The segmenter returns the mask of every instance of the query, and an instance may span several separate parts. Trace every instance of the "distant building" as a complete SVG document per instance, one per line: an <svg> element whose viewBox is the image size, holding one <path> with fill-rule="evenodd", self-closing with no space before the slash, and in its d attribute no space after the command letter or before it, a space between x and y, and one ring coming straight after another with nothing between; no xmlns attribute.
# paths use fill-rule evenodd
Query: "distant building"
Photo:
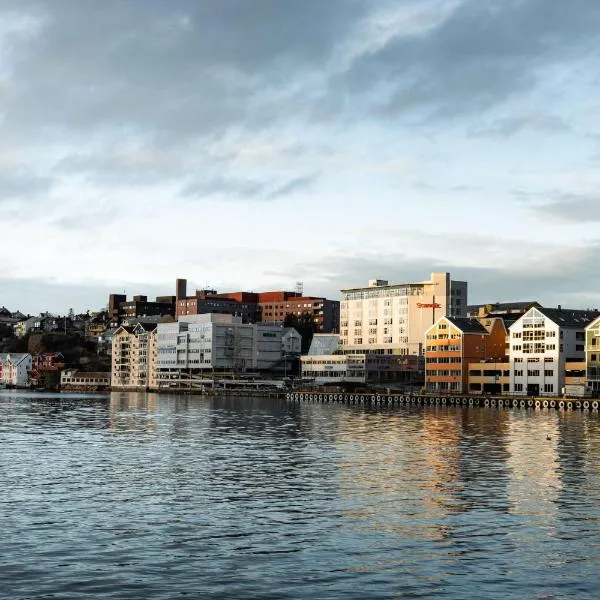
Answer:
<svg viewBox="0 0 600 600"><path fill-rule="evenodd" d="M156 297L155 301L149 301L146 295L137 295L128 301L126 295L122 294L111 294L109 297L108 314L110 327L115 328L122 324L124 319L148 316L175 316L175 296L162 296Z"/></svg>
<svg viewBox="0 0 600 600"><path fill-rule="evenodd" d="M586 378L586 385L589 392L596 396L600 395L600 316L591 322L586 328L585 333Z"/></svg>
<svg viewBox="0 0 600 600"><path fill-rule="evenodd" d="M176 288L175 315L177 319L184 316L207 314L227 314L241 317L244 323L252 323L260 320L260 315L258 307L258 294L241 292L236 294L219 294L214 290L197 290L193 296L187 296L187 281L179 278L176 282Z"/></svg>
<svg viewBox="0 0 600 600"><path fill-rule="evenodd" d="M559 308L532 307L510 327L510 390L511 394L538 396L546 395L553 396L565 393L571 395L583 395L585 388L586 329L600 314L598 311L590 311Z"/></svg>
<svg viewBox="0 0 600 600"><path fill-rule="evenodd" d="M187 296L187 279L176 279L176 317L201 314L228 314L241 317L244 323L269 323L281 326L289 315L300 317L305 313L309 314L318 332L337 332L339 328L339 302L322 297L301 295L297 292L283 291L249 292L240 292L219 293L212 289L197 290L194 295Z"/></svg>
<svg viewBox="0 0 600 600"><path fill-rule="evenodd" d="M340 333L344 353L368 353L423 356L425 331L442 316L466 317L467 303L467 282L451 280L449 273L432 273L429 281L412 283L390 284L384 280L371 280L367 287L342 289Z"/></svg>
<svg viewBox="0 0 600 600"><path fill-rule="evenodd" d="M304 296L291 292L280 291L278 292L262 292L258 294L258 300L262 322L267 323L282 324L289 315L293 315L299 318L306 312L311 316L317 332L328 333L337 333L339 329L340 309L340 302L322 297Z"/></svg>
<svg viewBox="0 0 600 600"><path fill-rule="evenodd" d="M431 392L478 393L482 392L499 393L503 391L499 378L503 374L492 364L505 360L506 356L505 342L507 333L502 319L498 318L477 319L448 317L442 317L426 331L425 374L425 386ZM491 363L485 370L491 381L474 381L469 385L469 376L473 363L483 362Z"/></svg>
<svg viewBox="0 0 600 600"><path fill-rule="evenodd" d="M32 358L31 354L25 353L0 353L0 384L9 387L27 387L29 384L29 377L32 367Z"/></svg>
<svg viewBox="0 0 600 600"><path fill-rule="evenodd" d="M511 324L533 307L542 307L537 301L519 301L515 302L500 302L475 305L469 305L467 308L467 317L471 318L492 317L502 317L507 326Z"/></svg>

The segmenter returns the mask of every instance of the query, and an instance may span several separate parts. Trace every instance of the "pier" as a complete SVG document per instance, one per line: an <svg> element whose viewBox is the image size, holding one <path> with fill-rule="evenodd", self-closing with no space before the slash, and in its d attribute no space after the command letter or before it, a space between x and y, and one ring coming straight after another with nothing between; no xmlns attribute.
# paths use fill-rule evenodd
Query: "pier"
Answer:
<svg viewBox="0 0 600 600"><path fill-rule="evenodd" d="M286 401L293 402L325 403L338 404L384 406L446 406L479 407L497 409L513 409L584 410L598 412L600 402L596 399L553 398L510 397L484 397L462 396L385 394L347 393L320 393L313 391L292 391L285 394Z"/></svg>

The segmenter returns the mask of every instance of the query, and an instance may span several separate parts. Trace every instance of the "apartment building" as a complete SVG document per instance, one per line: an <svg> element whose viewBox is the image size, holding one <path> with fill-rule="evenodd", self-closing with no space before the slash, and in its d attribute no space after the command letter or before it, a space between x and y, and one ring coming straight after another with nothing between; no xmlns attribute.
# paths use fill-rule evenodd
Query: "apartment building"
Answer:
<svg viewBox="0 0 600 600"><path fill-rule="evenodd" d="M473 382L469 388L469 373L473 369L472 364L487 360L491 364L485 371L492 371L493 361L501 361L505 359L506 330L503 320L499 318L472 319L468 318L442 317L426 331L425 365L425 387L432 392L451 392L460 393L485 391L495 393L502 393L502 385L495 379L496 372L489 374L495 378L492 382L486 382L484 388L480 382Z"/></svg>
<svg viewBox="0 0 600 600"><path fill-rule="evenodd" d="M585 371L586 327L600 315L599 311L590 311L559 308L533 307L514 323L510 327L510 392L517 395L552 396L571 393L578 396L582 384L585 380ZM567 386L576 386L578 389L568 389Z"/></svg>
<svg viewBox="0 0 600 600"><path fill-rule="evenodd" d="M210 372L227 372L238 375L248 372L270 370L283 364L283 328L260 324L245 324L241 317L225 314L210 314L181 316L177 322L159 324L157 330L157 377L159 387L168 387Z"/></svg>
<svg viewBox="0 0 600 600"><path fill-rule="evenodd" d="M29 385L29 376L32 369L32 355L28 353L0 353L0 385L10 387L25 387Z"/></svg>
<svg viewBox="0 0 600 600"><path fill-rule="evenodd" d="M586 369L586 385L589 392L596 396L600 394L600 316L591 322L586 328L585 333L585 347Z"/></svg>
<svg viewBox="0 0 600 600"><path fill-rule="evenodd" d="M340 313L340 335L344 353L373 353L424 356L425 331L442 316L466 317L467 303L467 282L451 280L449 273L435 272L428 281L412 283L390 284L384 280L371 280L367 287L343 289Z"/></svg>
<svg viewBox="0 0 600 600"><path fill-rule="evenodd" d="M112 356L111 379L113 388L144 390L150 388L156 379L155 370L152 360L153 355L156 356L155 345L156 333L156 324L139 323L133 327L123 325L117 329L112 337Z"/></svg>

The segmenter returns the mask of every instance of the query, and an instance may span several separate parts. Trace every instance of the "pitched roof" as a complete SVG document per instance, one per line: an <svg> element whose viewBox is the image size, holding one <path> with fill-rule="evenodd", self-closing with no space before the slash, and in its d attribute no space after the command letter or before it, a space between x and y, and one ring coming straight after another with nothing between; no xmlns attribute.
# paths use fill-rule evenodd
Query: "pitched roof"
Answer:
<svg viewBox="0 0 600 600"><path fill-rule="evenodd" d="M445 319L451 323L461 331L464 333L476 333L487 334L488 332L486 328L475 318L455 317L445 317Z"/></svg>
<svg viewBox="0 0 600 600"><path fill-rule="evenodd" d="M561 327L572 328L584 328L588 325L600 315L600 311L594 310L581 310L565 309L561 307L555 308L537 307L536 309Z"/></svg>

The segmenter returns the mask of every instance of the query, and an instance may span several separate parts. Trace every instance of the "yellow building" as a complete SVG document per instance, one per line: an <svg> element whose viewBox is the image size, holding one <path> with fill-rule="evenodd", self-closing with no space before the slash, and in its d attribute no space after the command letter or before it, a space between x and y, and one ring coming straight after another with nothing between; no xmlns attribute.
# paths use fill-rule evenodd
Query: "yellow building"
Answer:
<svg viewBox="0 0 600 600"><path fill-rule="evenodd" d="M115 332L112 339L112 355L111 378L113 389L147 389L156 386L156 324L146 324L138 323L135 327L121 326Z"/></svg>
<svg viewBox="0 0 600 600"><path fill-rule="evenodd" d="M595 395L600 394L600 316L588 325L585 332L586 377L586 387Z"/></svg>

